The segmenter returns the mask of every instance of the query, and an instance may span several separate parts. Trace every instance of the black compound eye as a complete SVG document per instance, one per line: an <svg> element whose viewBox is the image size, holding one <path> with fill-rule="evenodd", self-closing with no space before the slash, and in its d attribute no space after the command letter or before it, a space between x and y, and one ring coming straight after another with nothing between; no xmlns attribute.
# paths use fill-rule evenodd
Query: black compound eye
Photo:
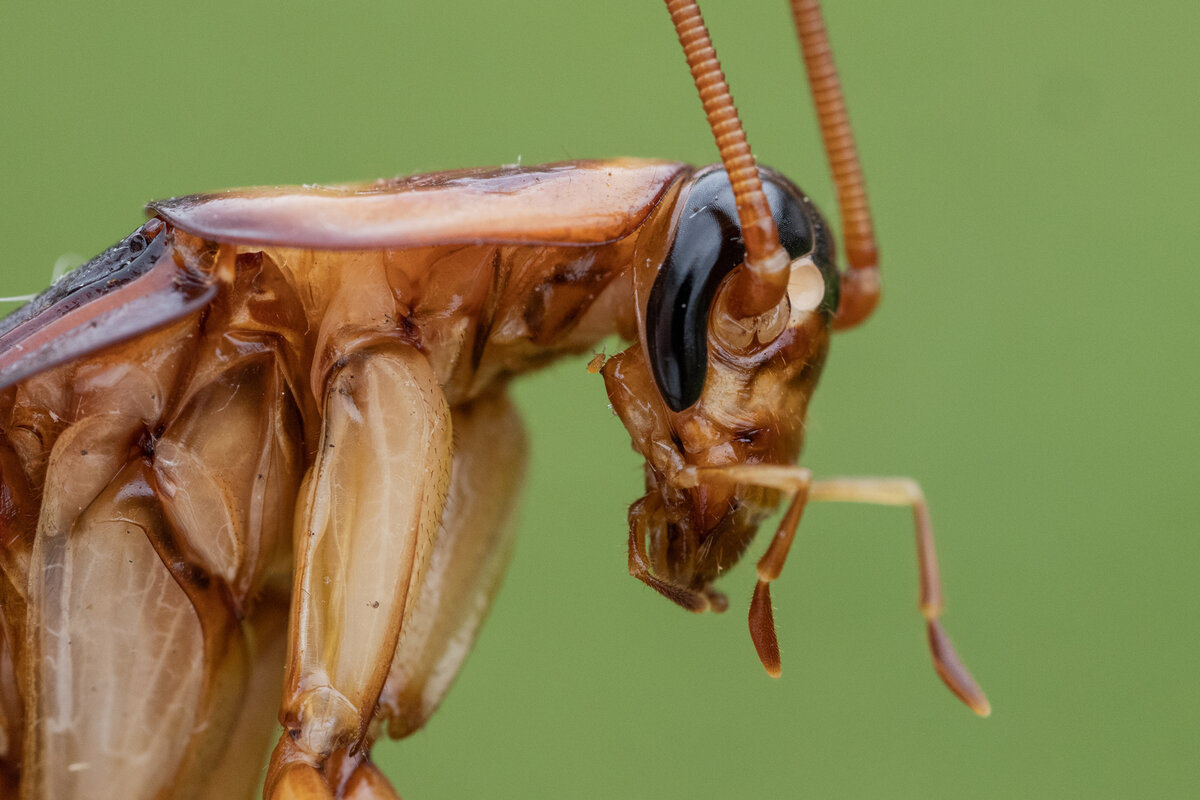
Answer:
<svg viewBox="0 0 1200 800"><path fill-rule="evenodd" d="M709 169L696 175L681 201L685 204L673 243L651 291L646 308L647 345L653 374L660 392L672 411L682 411L695 403L702 393L707 367L707 329L712 300L721 281L744 260L744 247L731 186L724 169ZM763 184L783 245L792 260L811 253L826 278L826 293L821 308L831 317L837 306L838 276L834 268L823 221L813 205L794 185L773 171L760 169Z"/></svg>

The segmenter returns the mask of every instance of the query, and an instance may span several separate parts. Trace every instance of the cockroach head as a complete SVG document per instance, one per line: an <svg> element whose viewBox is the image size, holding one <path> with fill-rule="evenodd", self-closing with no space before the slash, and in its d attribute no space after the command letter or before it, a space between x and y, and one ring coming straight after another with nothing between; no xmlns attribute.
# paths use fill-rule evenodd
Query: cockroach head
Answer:
<svg viewBox="0 0 1200 800"><path fill-rule="evenodd" d="M716 333L738 347L745 325L741 320L711 313L721 285L746 257L733 191L726 171L716 166L698 172L681 191L679 203L681 210L674 239L650 291L645 310L645 345L658 389L671 411L681 411L695 404L701 396L708 371L707 343L710 333L710 321L716 323ZM829 320L836 313L840 288L838 272L833 265L833 245L823 218L813 203L791 181L770 169L758 170L782 244L792 262L790 305L795 311L816 311Z"/></svg>
<svg viewBox="0 0 1200 800"><path fill-rule="evenodd" d="M744 320L729 311L728 295L745 256L729 179L720 167L699 172L682 191L676 234L647 298L644 320L645 339L607 362L603 371L610 399L646 463L646 494L630 508L630 570L668 598L694 610L724 605L711 583L738 560L762 519L778 504L777 492L719 476L719 468L742 464L794 464L802 444L807 404L819 377L838 300L839 279L825 222L810 201L789 180L764 168L760 173L783 244L792 260L787 299L775 313Z"/></svg>

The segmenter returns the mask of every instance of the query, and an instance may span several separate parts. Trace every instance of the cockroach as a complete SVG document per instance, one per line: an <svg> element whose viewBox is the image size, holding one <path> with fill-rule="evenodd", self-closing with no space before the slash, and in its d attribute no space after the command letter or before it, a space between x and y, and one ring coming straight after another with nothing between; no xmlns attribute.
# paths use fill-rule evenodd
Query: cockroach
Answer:
<svg viewBox="0 0 1200 800"><path fill-rule="evenodd" d="M628 567L633 576L690 612L727 608L713 581L743 555L760 523L787 499L783 520L759 562L748 622L753 645L771 676L782 669L769 596L808 501L848 501L907 506L915 516L922 611L937 672L954 693L981 715L990 708L939 625L942 599L928 510L920 488L909 479L814 479L798 461L807 410L833 330L857 325L879 298L878 258L860 169L817 0L791 2L840 205L846 270L838 272L830 230L809 198L784 176L756 165L695 2L667 1L722 158L718 167L630 159L452 171L353 185L238 190L152 202L149 222L0 322L0 794L25 798L247 796L272 738L266 798L396 797L368 756L378 735L401 737L421 728L445 695L489 607L510 550L508 527L526 456L521 423L506 394L510 379L616 333L632 344L592 363L645 465L645 493L629 510Z"/></svg>

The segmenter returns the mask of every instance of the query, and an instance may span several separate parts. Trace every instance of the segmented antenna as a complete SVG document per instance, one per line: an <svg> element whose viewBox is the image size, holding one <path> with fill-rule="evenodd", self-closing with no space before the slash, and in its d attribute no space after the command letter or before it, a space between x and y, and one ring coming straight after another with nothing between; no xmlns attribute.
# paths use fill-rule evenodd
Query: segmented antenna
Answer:
<svg viewBox="0 0 1200 800"><path fill-rule="evenodd" d="M845 257L849 268L842 275L841 302L833 327L844 329L862 322L873 310L879 299L878 254L863 175L829 41L818 0L789 0L828 159L833 175L840 206Z"/></svg>
<svg viewBox="0 0 1200 800"><path fill-rule="evenodd" d="M777 229L759 179L756 165L705 24L695 0L665 0L733 189L746 252L745 266L735 273L729 295L735 306L737 316L755 316L774 309L786 294L790 261L779 241Z"/></svg>

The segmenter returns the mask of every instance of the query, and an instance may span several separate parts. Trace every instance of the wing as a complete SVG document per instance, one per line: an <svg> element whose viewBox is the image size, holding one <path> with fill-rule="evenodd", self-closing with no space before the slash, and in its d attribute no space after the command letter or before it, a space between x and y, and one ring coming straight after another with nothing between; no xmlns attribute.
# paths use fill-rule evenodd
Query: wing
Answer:
<svg viewBox="0 0 1200 800"><path fill-rule="evenodd" d="M30 375L169 324L206 305L216 295L217 286L176 262L172 231L159 220L153 220L85 265L67 275L24 306L0 321L0 391Z"/></svg>
<svg viewBox="0 0 1200 800"><path fill-rule="evenodd" d="M630 159L598 161L574 161L530 167L507 167L449 171L366 183L327 186L263 187L189 196L149 204L148 209L183 230L209 240L246 244L289 246L324 250L395 249L458 243L598 244L623 238L640 225L672 182L692 169L677 162Z"/></svg>

